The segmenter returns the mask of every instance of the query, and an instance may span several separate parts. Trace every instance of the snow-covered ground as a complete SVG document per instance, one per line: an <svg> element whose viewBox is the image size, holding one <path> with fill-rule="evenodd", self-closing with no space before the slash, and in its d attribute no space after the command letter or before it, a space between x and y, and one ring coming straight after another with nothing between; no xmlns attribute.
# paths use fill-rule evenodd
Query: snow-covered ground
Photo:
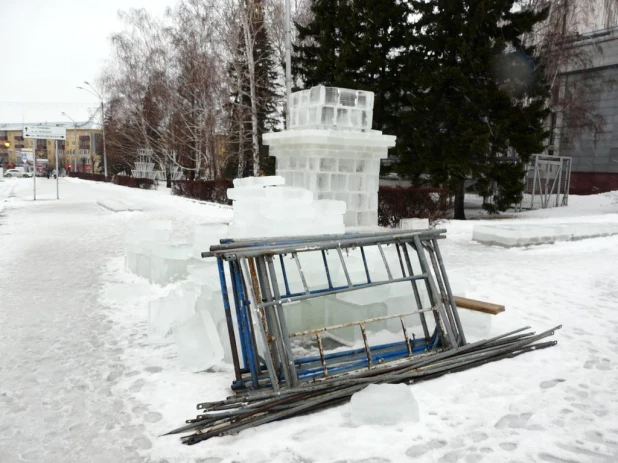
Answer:
<svg viewBox="0 0 618 463"><path fill-rule="evenodd" d="M352 462L379 463L410 461L479 462L618 462L618 236L514 249L490 247L471 241L473 225L492 221L444 222L448 238L440 244L450 276L467 282L466 296L505 304L508 311L492 319L491 336L528 325L540 331L562 323L555 336L558 346L411 386L420 410L420 422L385 426L352 426L348 404L311 415L270 424L187 448L175 436L157 437L196 415L195 404L230 396L231 366L222 363L209 372L194 374L180 367L174 346L153 346L147 342L147 303L172 291L179 283L159 287L125 271L122 253L123 235L131 224L150 219L173 219L176 236L189 238L193 224L230 219L231 209L172 197L165 191L149 192L71 179L61 179L61 201L55 201L55 180L40 179L37 184L37 202L32 201L32 179L11 179L0 186L0 462L126 462ZM571 197L569 208L524 212L504 221L521 223L618 222L618 192L588 197ZM114 212L99 205L101 199L121 201L140 211Z"/></svg>

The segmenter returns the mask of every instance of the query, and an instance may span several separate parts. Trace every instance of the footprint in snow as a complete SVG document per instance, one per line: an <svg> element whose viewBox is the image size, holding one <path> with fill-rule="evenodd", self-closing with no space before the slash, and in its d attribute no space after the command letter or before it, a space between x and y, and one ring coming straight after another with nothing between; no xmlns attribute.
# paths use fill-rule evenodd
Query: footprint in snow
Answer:
<svg viewBox="0 0 618 463"><path fill-rule="evenodd" d="M528 421L532 415L532 413L524 413L519 415L511 414L503 416L496 424L495 427L499 429L508 428L525 428Z"/></svg>
<svg viewBox="0 0 618 463"><path fill-rule="evenodd" d="M547 389L555 387L558 384L567 380L558 378L556 379L544 381L540 383L540 388L543 389Z"/></svg>
<svg viewBox="0 0 618 463"><path fill-rule="evenodd" d="M434 439L426 443L413 446L407 449L406 454L411 457L417 457L425 454L430 451L439 449L444 447L447 445L447 441L443 440Z"/></svg>

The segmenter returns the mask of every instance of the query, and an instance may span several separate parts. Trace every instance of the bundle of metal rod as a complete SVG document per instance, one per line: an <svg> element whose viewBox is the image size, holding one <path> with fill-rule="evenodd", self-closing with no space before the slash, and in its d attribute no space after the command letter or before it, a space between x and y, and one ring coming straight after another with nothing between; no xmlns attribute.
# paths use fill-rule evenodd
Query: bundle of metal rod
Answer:
<svg viewBox="0 0 618 463"><path fill-rule="evenodd" d="M361 370L386 368L388 364L427 353L460 348L466 342L437 241L444 237L444 230L422 230L424 231L366 233L243 241L227 241L211 249L204 257L215 256L218 261L220 280L236 377L233 389L238 390L271 389L275 392L301 387L321 379ZM401 313L359 320L290 333L283 308L286 304L363 289L398 283L411 283L413 295L412 307L402 307ZM362 335L363 347L328 354L323 347L323 333L351 326L358 327ZM367 325L399 318L403 341L370 346L367 334ZM321 260L325 285L316 285L308 279L299 255L313 255ZM308 336L315 338L319 355L295 358L290 340ZM363 281L353 281L344 254L360 250ZM422 336L409 338L405 317L419 317L422 327ZM329 265L328 252L334 253L336 263L345 276L345 284L336 283ZM381 258L380 269L368 263L367 252L372 247ZM291 289L290 278L291 271L301 278L302 290ZM384 250L391 245L396 251L397 261L389 263ZM287 268L284 256L291 256L293 268ZM241 356L237 351L236 335L240 338ZM428 302L422 302L421 291L428 296ZM224 263L229 265L229 286ZM234 313L230 302L229 292L233 295Z"/></svg>
<svg viewBox="0 0 618 463"><path fill-rule="evenodd" d="M188 420L186 425L172 431L167 434L194 433L181 437L183 443L191 445L213 437L236 433L246 429L270 422L301 415L345 402L356 392L364 388L368 383L415 383L502 359L516 356L555 345L556 341L540 341L554 334L562 326L558 326L539 334L528 332L524 333L527 327L490 339L468 344L463 347L417 358L413 361L400 362L380 371L370 370L343 377L325 379L319 384L277 392L262 392L231 397L222 401L201 403L196 406L202 412L194 419Z"/></svg>

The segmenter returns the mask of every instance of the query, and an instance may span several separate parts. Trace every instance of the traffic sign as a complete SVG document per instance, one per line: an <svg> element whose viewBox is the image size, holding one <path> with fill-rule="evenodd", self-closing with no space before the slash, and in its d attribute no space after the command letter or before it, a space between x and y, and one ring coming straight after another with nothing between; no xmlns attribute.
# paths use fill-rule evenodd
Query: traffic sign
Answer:
<svg viewBox="0 0 618 463"><path fill-rule="evenodd" d="M37 126L28 125L24 127L23 136L24 138L45 139L66 140L66 128L62 127L50 126L43 126L35 125Z"/></svg>

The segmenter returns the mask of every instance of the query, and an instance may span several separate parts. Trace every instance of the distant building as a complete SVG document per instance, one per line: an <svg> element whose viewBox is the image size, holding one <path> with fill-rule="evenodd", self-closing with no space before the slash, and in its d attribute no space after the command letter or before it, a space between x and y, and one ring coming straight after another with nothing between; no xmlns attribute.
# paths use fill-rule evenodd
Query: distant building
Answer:
<svg viewBox="0 0 618 463"><path fill-rule="evenodd" d="M572 157L572 171L570 192L574 194L590 194L614 190L618 190L618 27L583 34L582 39L577 41L575 46L583 48L586 54L593 57L585 67L575 67L562 71L560 75L564 88L577 88L580 93L576 98L589 100L592 104L588 112L591 119L600 114L604 122L596 131L586 131L574 137L572 143L561 145L560 141L570 137L565 124L557 123L555 140L552 144L554 154ZM595 81L605 83L597 88L593 85Z"/></svg>
<svg viewBox="0 0 618 463"><path fill-rule="evenodd" d="M39 169L49 166L55 168L56 148L56 140L36 139L24 139L23 134L24 125L34 126L39 125L45 125L65 127L67 131L67 137L65 141L58 140L58 157L60 166L74 171L87 172L93 172L97 170L103 149L102 138L102 132L100 125L91 121L72 123L61 122L43 123L14 123L0 124L0 165L4 168L23 165L21 149L33 150Z"/></svg>

